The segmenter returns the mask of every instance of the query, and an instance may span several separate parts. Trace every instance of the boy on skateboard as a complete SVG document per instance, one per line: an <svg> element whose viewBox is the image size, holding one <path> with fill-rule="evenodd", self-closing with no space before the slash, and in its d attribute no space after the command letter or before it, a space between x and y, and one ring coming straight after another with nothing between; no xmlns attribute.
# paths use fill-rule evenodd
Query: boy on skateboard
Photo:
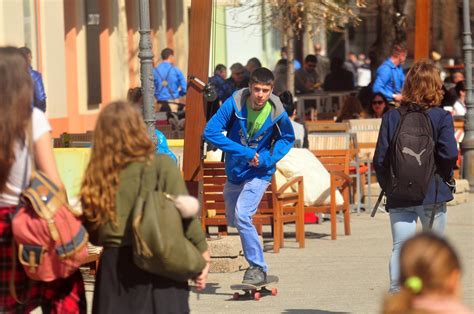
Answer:
<svg viewBox="0 0 474 314"><path fill-rule="evenodd" d="M273 74L268 68L257 68L250 76L249 87L237 91L225 101L208 123L204 131L204 139L225 152L225 164L227 179L224 189L224 196L226 207L226 217L228 226L236 227L239 233L245 257L250 266L245 273L242 283L247 284L258 285L265 282L268 268L263 255L263 250L255 227L251 221L275 171L277 162L288 153L294 142L294 134L291 122L279 98L272 94L274 78ZM222 133L227 130L227 136Z"/></svg>

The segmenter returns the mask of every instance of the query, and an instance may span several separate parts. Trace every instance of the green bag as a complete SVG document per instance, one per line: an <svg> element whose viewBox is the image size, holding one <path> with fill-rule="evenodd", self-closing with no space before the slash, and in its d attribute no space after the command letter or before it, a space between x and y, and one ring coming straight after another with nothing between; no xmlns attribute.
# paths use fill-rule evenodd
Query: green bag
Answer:
<svg viewBox="0 0 474 314"><path fill-rule="evenodd" d="M168 278L176 281L183 282L195 277L204 269L206 262L194 244L185 237L185 230L190 221L182 218L173 201L173 196L165 193L158 184L157 170L153 164L144 166L141 176L139 192L132 212L133 246L133 260L136 266L148 272Z"/></svg>

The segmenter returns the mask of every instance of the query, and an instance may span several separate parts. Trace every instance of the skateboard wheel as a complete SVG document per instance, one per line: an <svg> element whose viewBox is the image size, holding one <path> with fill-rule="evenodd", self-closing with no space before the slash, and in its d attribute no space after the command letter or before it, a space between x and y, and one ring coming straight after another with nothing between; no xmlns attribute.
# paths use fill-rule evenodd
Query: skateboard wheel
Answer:
<svg viewBox="0 0 474 314"><path fill-rule="evenodd" d="M255 292L254 295L254 299L255 301L259 301L261 297L261 296L260 292Z"/></svg>
<svg viewBox="0 0 474 314"><path fill-rule="evenodd" d="M240 294L237 292L236 291L233 295L233 300L238 300L240 298Z"/></svg>
<svg viewBox="0 0 474 314"><path fill-rule="evenodd" d="M272 296L276 296L278 292L277 288L272 288L271 292Z"/></svg>

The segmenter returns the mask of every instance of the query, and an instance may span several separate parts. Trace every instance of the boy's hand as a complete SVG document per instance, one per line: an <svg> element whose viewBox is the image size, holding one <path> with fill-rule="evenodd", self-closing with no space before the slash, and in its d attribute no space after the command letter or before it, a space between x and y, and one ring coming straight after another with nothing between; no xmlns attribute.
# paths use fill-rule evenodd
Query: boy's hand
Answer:
<svg viewBox="0 0 474 314"><path fill-rule="evenodd" d="M251 161L249 161L249 165L256 167L260 166L259 165L259 155L257 152Z"/></svg>

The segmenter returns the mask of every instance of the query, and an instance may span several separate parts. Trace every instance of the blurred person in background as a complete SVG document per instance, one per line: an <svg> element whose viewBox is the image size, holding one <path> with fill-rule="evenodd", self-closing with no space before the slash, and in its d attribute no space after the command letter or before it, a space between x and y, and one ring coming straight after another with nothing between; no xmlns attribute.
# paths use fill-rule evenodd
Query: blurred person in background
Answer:
<svg viewBox="0 0 474 314"><path fill-rule="evenodd" d="M342 122L346 120L354 119L358 119L360 118L363 111L363 109L360 102L357 97L351 95L345 98L343 105L337 117L336 122Z"/></svg>
<svg viewBox="0 0 474 314"><path fill-rule="evenodd" d="M29 72L33 82L34 91L33 106L39 109L44 112L46 111L46 95L44 86L41 73L37 71L32 69L32 55L31 50L27 47L21 47L20 50L26 59L29 67Z"/></svg>
<svg viewBox="0 0 474 314"><path fill-rule="evenodd" d="M240 63L234 63L230 68L231 72L231 76L227 79L227 82L232 86L233 92L242 88L248 87L249 80L245 75L246 70L244 66Z"/></svg>
<svg viewBox="0 0 474 314"><path fill-rule="evenodd" d="M406 47L400 44L395 44L392 48L390 57L378 67L373 87L373 92L376 93L380 92L384 95L388 102L394 106L398 106L400 104L402 97L401 93L405 80L405 75L402 66L407 58L407 51Z"/></svg>
<svg viewBox="0 0 474 314"><path fill-rule="evenodd" d="M466 89L464 81L460 81L455 85L454 89L456 93L457 99L455 102L453 106L453 110L452 114L455 116L463 116L467 113L466 102L465 104L466 93Z"/></svg>
<svg viewBox="0 0 474 314"><path fill-rule="evenodd" d="M185 96L187 92L187 82L181 70L174 65L175 58L173 49L166 48L161 51L162 62L158 66L153 69L155 91L154 95L158 102L159 107L159 111L169 112L171 111L175 112L182 109L176 103L180 98Z"/></svg>
<svg viewBox="0 0 474 314"><path fill-rule="evenodd" d="M317 63L317 59L315 55L307 55L304 61L303 68L299 69L300 70L295 71L295 88L296 92L303 93L311 93L316 89L316 85L318 81L318 77L316 71L315 71Z"/></svg>
<svg viewBox="0 0 474 314"><path fill-rule="evenodd" d="M344 62L341 58L337 57L333 57L331 60L331 72L325 77L323 85L323 89L326 91L349 91L354 89L354 78L352 73L344 68Z"/></svg>
<svg viewBox="0 0 474 314"><path fill-rule="evenodd" d="M155 152L158 154L165 154L172 158L177 164L178 162L176 155L169 149L168 142L166 136L159 130L155 126L155 134L157 138L157 143ZM137 109L140 113L140 115L143 115L143 104L142 99L143 101L142 91L140 87L130 88L127 95L127 99L131 104L135 105Z"/></svg>
<svg viewBox="0 0 474 314"><path fill-rule="evenodd" d="M383 94L379 93L377 93L373 95L370 106L367 111L367 114L363 117L366 118L382 118L383 114L389 110L389 105Z"/></svg>

